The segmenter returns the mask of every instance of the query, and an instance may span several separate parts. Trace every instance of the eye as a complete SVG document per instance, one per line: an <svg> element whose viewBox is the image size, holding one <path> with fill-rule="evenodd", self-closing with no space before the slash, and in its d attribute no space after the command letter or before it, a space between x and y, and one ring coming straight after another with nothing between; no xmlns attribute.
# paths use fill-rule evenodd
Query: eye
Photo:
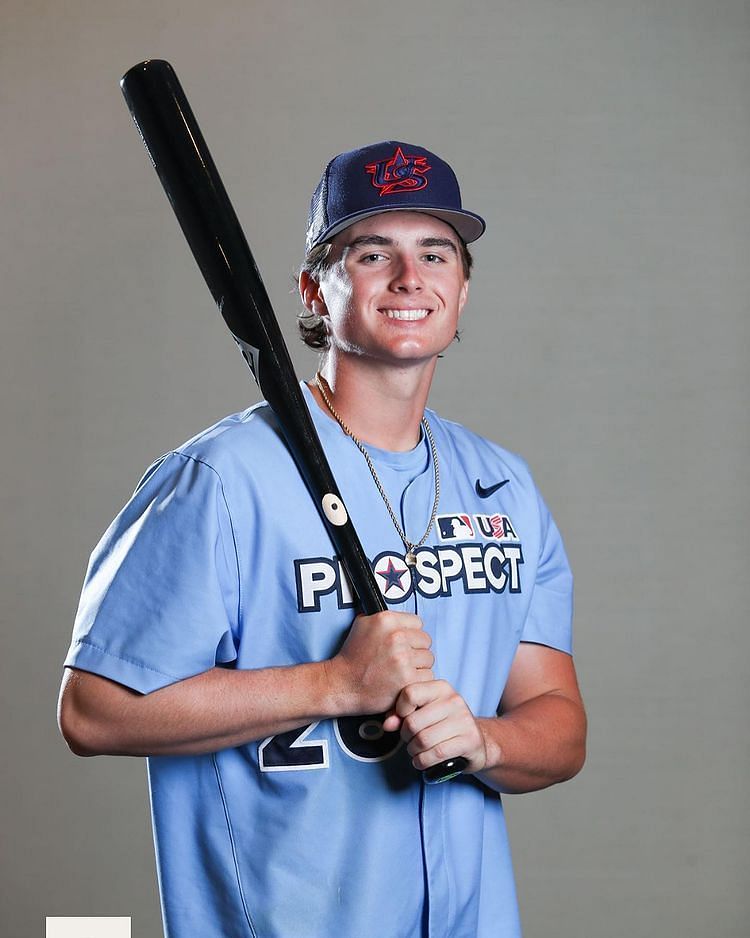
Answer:
<svg viewBox="0 0 750 938"><path fill-rule="evenodd" d="M444 263L444 259L442 256L432 253L424 255L424 260L430 263Z"/></svg>
<svg viewBox="0 0 750 938"><path fill-rule="evenodd" d="M364 263L375 263L381 260L385 259L385 255L381 253L377 252L367 254L360 256L360 261Z"/></svg>

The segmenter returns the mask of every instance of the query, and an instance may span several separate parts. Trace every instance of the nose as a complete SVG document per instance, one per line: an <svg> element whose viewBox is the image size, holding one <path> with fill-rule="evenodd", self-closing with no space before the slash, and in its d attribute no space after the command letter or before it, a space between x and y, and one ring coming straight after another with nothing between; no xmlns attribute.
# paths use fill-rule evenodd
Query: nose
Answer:
<svg viewBox="0 0 750 938"><path fill-rule="evenodd" d="M422 275L416 260L409 256L403 256L400 258L391 283L391 289L395 292L409 293L421 291L423 287Z"/></svg>

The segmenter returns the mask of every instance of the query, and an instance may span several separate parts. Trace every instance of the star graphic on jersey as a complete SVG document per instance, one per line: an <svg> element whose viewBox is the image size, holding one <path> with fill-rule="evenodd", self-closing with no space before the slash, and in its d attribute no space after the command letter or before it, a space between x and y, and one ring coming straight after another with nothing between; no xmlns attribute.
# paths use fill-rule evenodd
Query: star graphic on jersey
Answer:
<svg viewBox="0 0 750 938"><path fill-rule="evenodd" d="M400 571L393 565L393 560L390 556L388 559L388 565L385 570L376 570L376 573L384 579L386 584L383 593L387 594L388 590L394 587L401 591L403 590L402 581L403 576L408 573L408 569L404 569Z"/></svg>

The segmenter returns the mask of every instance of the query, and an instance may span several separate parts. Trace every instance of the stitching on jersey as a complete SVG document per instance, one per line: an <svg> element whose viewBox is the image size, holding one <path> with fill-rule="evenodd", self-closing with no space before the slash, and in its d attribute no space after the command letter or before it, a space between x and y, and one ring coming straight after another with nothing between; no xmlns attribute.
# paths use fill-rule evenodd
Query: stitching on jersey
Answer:
<svg viewBox="0 0 750 938"><path fill-rule="evenodd" d="M208 469L217 477L222 496L223 501L226 508L232 534L232 540L237 572L238 607L237 610L237 624L239 629L242 618L243 601L242 598L242 582L236 536L236 531L221 475L212 465L197 457L192 455L176 451L172 451L173 454L192 461L197 464L201 465Z"/></svg>
<svg viewBox="0 0 750 938"><path fill-rule="evenodd" d="M78 640L74 643L77 645L89 647L97 651L106 656L132 664L144 670L170 678L174 680L180 679L175 675L152 668L140 662L136 659L122 655L117 655L92 642L84 640Z"/></svg>
<svg viewBox="0 0 750 938"><path fill-rule="evenodd" d="M451 928L456 918L456 890L453 875L453 865L447 862L446 867L447 901L447 920ZM446 833L447 820L446 799L448 796L448 791L441 791L441 818L440 833L442 845L443 856L449 856Z"/></svg>
<svg viewBox="0 0 750 938"><path fill-rule="evenodd" d="M232 534L232 540L237 571L238 608L237 609L237 624L239 629L242 619L242 609L243 605L242 598L242 581L236 535L236 531L233 519L221 477L217 471L213 470L216 474L219 481L223 500L226 508Z"/></svg>
<svg viewBox="0 0 750 938"><path fill-rule="evenodd" d="M235 840L232 828L228 807L222 783L216 752L212 756L212 761L216 776L219 793L221 798L224 811L231 848L233 861L239 894L243 909L252 938L257 938L257 933L254 927L247 905L241 880Z"/></svg>

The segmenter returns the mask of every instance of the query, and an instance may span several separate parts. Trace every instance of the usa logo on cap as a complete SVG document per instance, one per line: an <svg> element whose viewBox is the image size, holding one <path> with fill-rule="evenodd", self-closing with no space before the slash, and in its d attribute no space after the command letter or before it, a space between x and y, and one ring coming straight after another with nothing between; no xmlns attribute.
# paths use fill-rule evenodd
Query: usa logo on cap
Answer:
<svg viewBox="0 0 750 938"><path fill-rule="evenodd" d="M427 173L431 169L425 156L414 154L405 155L399 145L391 158L367 164L364 168L366 172L372 175L372 185L378 189L380 196L401 192L411 192L426 188L428 184Z"/></svg>

